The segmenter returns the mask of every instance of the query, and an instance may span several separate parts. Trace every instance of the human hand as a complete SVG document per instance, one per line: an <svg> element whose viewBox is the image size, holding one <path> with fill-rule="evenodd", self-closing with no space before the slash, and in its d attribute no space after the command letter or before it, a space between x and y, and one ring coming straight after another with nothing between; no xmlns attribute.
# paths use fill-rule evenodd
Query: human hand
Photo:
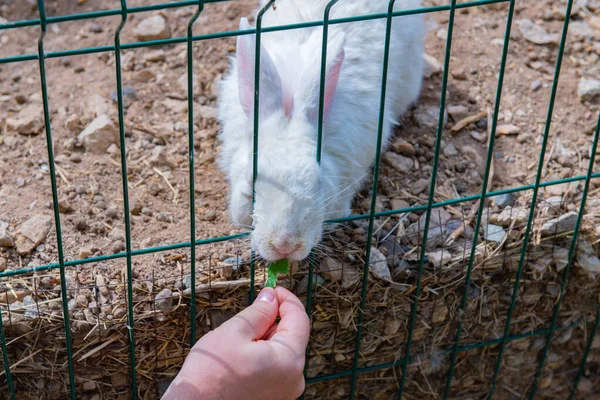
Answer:
<svg viewBox="0 0 600 400"><path fill-rule="evenodd" d="M162 400L189 400L193 399L212 400L290 400L299 397L303 392L305 384L303 374L305 359L305 350L308 343L310 323L301 301L289 291L281 287L274 289L264 287L253 304L214 330L202 337L195 345L187 357L181 370L164 395ZM279 314L281 319L278 323L274 322Z"/></svg>

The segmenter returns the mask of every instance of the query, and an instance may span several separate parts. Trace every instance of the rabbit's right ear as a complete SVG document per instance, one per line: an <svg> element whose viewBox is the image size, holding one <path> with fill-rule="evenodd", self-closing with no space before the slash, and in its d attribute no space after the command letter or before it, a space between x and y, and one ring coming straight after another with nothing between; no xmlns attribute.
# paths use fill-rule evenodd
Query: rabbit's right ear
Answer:
<svg viewBox="0 0 600 400"><path fill-rule="evenodd" d="M236 57L237 63L238 84L239 98L243 109L246 115L251 119L253 118L254 110L255 76L255 66L256 38L255 34L238 36ZM260 97L259 118L263 119L283 107L283 97L281 79L274 63L265 48L261 45L260 54ZM240 30L247 30L251 28L246 18L240 19Z"/></svg>

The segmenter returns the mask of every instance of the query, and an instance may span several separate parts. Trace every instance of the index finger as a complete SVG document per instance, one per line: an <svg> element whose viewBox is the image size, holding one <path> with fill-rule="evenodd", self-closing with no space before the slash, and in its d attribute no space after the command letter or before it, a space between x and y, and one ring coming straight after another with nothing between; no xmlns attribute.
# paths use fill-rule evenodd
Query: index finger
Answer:
<svg viewBox="0 0 600 400"><path fill-rule="evenodd" d="M279 308L280 321L276 333L269 339L281 342L289 346L299 355L304 354L308 343L310 331L310 322L303 305L299 299L285 288L278 286L276 290L280 305Z"/></svg>

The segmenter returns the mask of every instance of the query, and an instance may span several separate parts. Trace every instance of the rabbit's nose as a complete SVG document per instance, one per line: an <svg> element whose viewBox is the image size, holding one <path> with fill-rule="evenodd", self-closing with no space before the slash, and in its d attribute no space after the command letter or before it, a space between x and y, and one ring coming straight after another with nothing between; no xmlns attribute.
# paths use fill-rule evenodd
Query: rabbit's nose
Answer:
<svg viewBox="0 0 600 400"><path fill-rule="evenodd" d="M300 243L290 239L286 239L274 242L272 246L275 251L284 258L288 256L293 253L301 247Z"/></svg>

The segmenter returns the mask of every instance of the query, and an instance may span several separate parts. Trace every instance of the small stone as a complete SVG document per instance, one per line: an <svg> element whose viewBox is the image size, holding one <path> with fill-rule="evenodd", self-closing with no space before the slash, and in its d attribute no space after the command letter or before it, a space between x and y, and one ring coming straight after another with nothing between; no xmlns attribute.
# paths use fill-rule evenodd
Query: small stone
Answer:
<svg viewBox="0 0 600 400"><path fill-rule="evenodd" d="M75 221L75 227L78 231L82 232L88 229L88 225L85 219L81 218L80 218Z"/></svg>
<svg viewBox="0 0 600 400"><path fill-rule="evenodd" d="M369 270L376 278L384 280L392 281L391 274L386 256L380 251L376 248L372 246L370 256Z"/></svg>
<svg viewBox="0 0 600 400"><path fill-rule="evenodd" d="M343 289L349 289L355 286L361 279L361 275L359 271L355 265L351 264L344 264L344 268L342 272L342 285L341 285Z"/></svg>
<svg viewBox="0 0 600 400"><path fill-rule="evenodd" d="M115 319L119 319L123 318L126 314L126 310L121 307L114 308L113 315Z"/></svg>
<svg viewBox="0 0 600 400"><path fill-rule="evenodd" d="M129 108L133 102L137 100L137 94L135 88L130 86L124 86L122 90L123 104L123 108ZM114 103L118 103L118 94L116 90L111 90L110 96Z"/></svg>
<svg viewBox="0 0 600 400"><path fill-rule="evenodd" d="M471 131L470 134L470 136L474 138L476 140L482 143L485 143L487 140L487 136L484 135L476 131Z"/></svg>
<svg viewBox="0 0 600 400"><path fill-rule="evenodd" d="M78 294L75 300L75 307L80 309L87 308L89 303L87 298L85 295L81 294L79 296Z"/></svg>
<svg viewBox="0 0 600 400"><path fill-rule="evenodd" d="M437 129L439 122L439 107L433 106L420 105L417 109L413 111L413 119L417 124L421 128ZM446 126L448 119L448 114L446 108L444 111L444 116L443 125Z"/></svg>
<svg viewBox="0 0 600 400"><path fill-rule="evenodd" d="M11 235L8 230L8 228L9 224L2 221L0 221L0 247L13 247L14 245L14 241Z"/></svg>
<svg viewBox="0 0 600 400"><path fill-rule="evenodd" d="M339 261L329 257L327 257L321 260L319 269L320 273L324 275L327 279L328 276L336 281L341 281L343 276L344 264Z"/></svg>
<svg viewBox="0 0 600 400"><path fill-rule="evenodd" d="M131 214L134 215L139 216L141 213L143 208L143 204L140 201L136 200L130 210Z"/></svg>
<svg viewBox="0 0 600 400"><path fill-rule="evenodd" d="M396 268L400 262L400 257L405 253L405 249L399 244L393 236L391 236L379 244L379 249L386 257L387 262L390 268Z"/></svg>
<svg viewBox="0 0 600 400"><path fill-rule="evenodd" d="M558 42L558 36L553 34L548 34L546 30L541 26L537 25L536 23L529 19L523 19L518 21L517 22L518 26L521 33L526 40L532 43L539 45L554 44Z"/></svg>
<svg viewBox="0 0 600 400"><path fill-rule="evenodd" d="M396 139L390 146L394 152L406 157L411 157L415 156L416 152L416 151L413 145L406 141L402 139Z"/></svg>
<svg viewBox="0 0 600 400"><path fill-rule="evenodd" d="M97 275L96 276L95 283L101 294L103 296L108 297L110 293L108 288L106 284L106 281L103 275L99 274Z"/></svg>
<svg viewBox="0 0 600 400"><path fill-rule="evenodd" d="M133 83L143 83L150 82L156 79L156 74L152 71L148 69L144 69L136 72L134 74L131 81Z"/></svg>
<svg viewBox="0 0 600 400"><path fill-rule="evenodd" d="M425 53L423 56L424 61L423 72L423 76L426 78L430 78L435 75L439 74L443 72L443 66L436 58L431 56Z"/></svg>
<svg viewBox="0 0 600 400"><path fill-rule="evenodd" d="M504 208L508 206L513 206L515 203L518 197L516 193L506 193L508 194L504 194L496 196L492 198L492 202L498 207L500 208Z"/></svg>
<svg viewBox="0 0 600 400"><path fill-rule="evenodd" d="M157 213L156 216L157 221L167 223L173 223L173 217L170 213L164 212L160 212L162 213Z"/></svg>
<svg viewBox="0 0 600 400"><path fill-rule="evenodd" d="M577 391L583 393L591 393L594 387L592 380L584 377L582 377L579 382L579 384L577 387Z"/></svg>
<svg viewBox="0 0 600 400"><path fill-rule="evenodd" d="M484 238L488 241L499 243L503 242L507 235L503 228L501 226L490 224L484 224L483 226L484 234Z"/></svg>
<svg viewBox="0 0 600 400"><path fill-rule="evenodd" d="M81 155L74 153L69 158L70 161L76 163L80 163L82 160Z"/></svg>
<svg viewBox="0 0 600 400"><path fill-rule="evenodd" d="M119 134L117 128L107 115L101 115L93 120L78 136L79 141L84 145L86 149L95 154L104 154L111 144L117 144L119 140Z"/></svg>
<svg viewBox="0 0 600 400"><path fill-rule="evenodd" d="M124 242L120 240L117 240L111 244L111 252L114 254L124 251L126 247Z"/></svg>
<svg viewBox="0 0 600 400"><path fill-rule="evenodd" d="M23 104L27 102L27 97L22 94L17 94L15 97L15 101L19 104Z"/></svg>
<svg viewBox="0 0 600 400"><path fill-rule="evenodd" d="M392 209L393 210L405 209L410 207L410 204L406 201L402 199L391 199L390 202L390 206Z"/></svg>
<svg viewBox="0 0 600 400"><path fill-rule="evenodd" d="M457 228L454 223L462 224L462 221L451 221L451 215L443 209L434 209L431 213L427 245L427 250L433 250L447 239L448 235ZM422 241L423 234L425 227L426 213L423 213L418 220L407 228L406 234L411 244L416 245Z"/></svg>
<svg viewBox="0 0 600 400"><path fill-rule="evenodd" d="M539 80L534 80L530 85L531 90L535 92L535 91L539 90L542 86L542 82Z"/></svg>
<svg viewBox="0 0 600 400"><path fill-rule="evenodd" d="M541 231L541 236L549 236L570 231L574 229L578 218L578 212L573 211L556 218L550 220L543 224Z"/></svg>
<svg viewBox="0 0 600 400"><path fill-rule="evenodd" d="M46 239L46 237L53 225L54 221L52 217L43 215L35 215L18 227L16 233L16 238L15 243L17 251L19 255L25 255L29 254Z"/></svg>
<svg viewBox="0 0 600 400"><path fill-rule="evenodd" d="M383 155L383 161L396 170L401 173L408 173L412 168L414 164L413 159L397 154L393 152L385 152Z"/></svg>
<svg viewBox="0 0 600 400"><path fill-rule="evenodd" d="M588 102L592 104L600 104L600 81L595 79L591 79L581 78L579 82L578 90L578 94L580 98L581 102Z"/></svg>
<svg viewBox="0 0 600 400"><path fill-rule="evenodd" d="M173 300L172 296L173 294L171 290L166 288L156 295L155 300L155 305L156 309L166 315L172 310Z"/></svg>
<svg viewBox="0 0 600 400"><path fill-rule="evenodd" d="M298 283L296 289L298 295L302 295L307 293L308 289L309 279L309 275L305 275ZM320 276L316 274L313 274L312 284L313 286L313 293L317 285L322 285L321 286L325 284L325 279Z"/></svg>
<svg viewBox="0 0 600 400"><path fill-rule="evenodd" d="M451 119L455 122L459 121L463 119L468 116L469 116L469 113L468 108L462 105L450 105L447 109L449 115Z"/></svg>
<svg viewBox="0 0 600 400"><path fill-rule="evenodd" d="M61 200L59 200L58 204L59 212L62 213L69 213L71 210L72 212L72 207L66 198Z"/></svg>
<svg viewBox="0 0 600 400"><path fill-rule="evenodd" d="M453 256L446 250L437 250L432 252L427 253L428 261L435 267L439 268L444 266L450 262Z"/></svg>
<svg viewBox="0 0 600 400"><path fill-rule="evenodd" d="M413 182L410 186L411 193L416 196L420 194L426 190L429 186L429 180L427 179L420 179L415 182Z"/></svg>
<svg viewBox="0 0 600 400"><path fill-rule="evenodd" d="M516 225L520 225L524 224L527 220L529 215L529 210L515 207L508 206L499 214L490 214L490 221L495 224L505 227L507 227L511 225L514 220Z"/></svg>
<svg viewBox="0 0 600 400"><path fill-rule="evenodd" d="M119 228L113 228L108 235L109 239L110 239L114 241L119 241L119 240L124 242L125 240L126 234L125 236L125 231Z"/></svg>
<svg viewBox="0 0 600 400"><path fill-rule="evenodd" d="M165 39L170 37L170 33L168 25L166 20L163 16L159 15L155 15L141 21L134 29L134 33L139 41L147 41Z"/></svg>
<svg viewBox="0 0 600 400"><path fill-rule="evenodd" d="M97 387L96 383L92 381L85 381L83 384L83 390L86 391L92 391L96 389Z"/></svg>
<svg viewBox="0 0 600 400"><path fill-rule="evenodd" d="M216 220L218 216L217 212L216 212L212 210L207 210L209 211L205 211L200 217L201 220L211 222Z"/></svg>
<svg viewBox="0 0 600 400"><path fill-rule="evenodd" d="M103 32L103 26L97 23L91 23L89 26L89 31L93 33L99 33Z"/></svg>
<svg viewBox="0 0 600 400"><path fill-rule="evenodd" d="M487 117L485 117L480 120L476 122L476 127L481 130L487 130L488 124Z"/></svg>
<svg viewBox="0 0 600 400"><path fill-rule="evenodd" d="M106 210L106 216L111 219L116 219L119 217L119 213L118 209L114 207L111 207Z"/></svg>
<svg viewBox="0 0 600 400"><path fill-rule="evenodd" d="M93 255L93 251L88 247L81 247L79 251L79 258L81 259L85 259L90 257Z"/></svg>
<svg viewBox="0 0 600 400"><path fill-rule="evenodd" d="M444 304L436 304L432 316L432 323L434 324L438 324L443 323L446 319L448 315L449 311L448 307Z"/></svg>
<svg viewBox="0 0 600 400"><path fill-rule="evenodd" d="M443 150L443 154L448 157L454 157L458 155L458 151L453 143L448 143L444 148Z"/></svg>
<svg viewBox="0 0 600 400"><path fill-rule="evenodd" d="M144 54L144 59L145 61L154 62L163 61L167 58L163 49L159 49L157 50L151 51Z"/></svg>
<svg viewBox="0 0 600 400"><path fill-rule="evenodd" d="M502 135L513 135L518 134L522 131L521 130L520 128L516 126L511 124L506 124L508 125L501 125L497 126L497 128L496 133Z"/></svg>
<svg viewBox="0 0 600 400"><path fill-rule="evenodd" d="M36 135L40 133L44 127L43 112L41 106L33 104L31 104L22 109L15 117L6 118L6 125L9 130L16 132L22 135Z"/></svg>

